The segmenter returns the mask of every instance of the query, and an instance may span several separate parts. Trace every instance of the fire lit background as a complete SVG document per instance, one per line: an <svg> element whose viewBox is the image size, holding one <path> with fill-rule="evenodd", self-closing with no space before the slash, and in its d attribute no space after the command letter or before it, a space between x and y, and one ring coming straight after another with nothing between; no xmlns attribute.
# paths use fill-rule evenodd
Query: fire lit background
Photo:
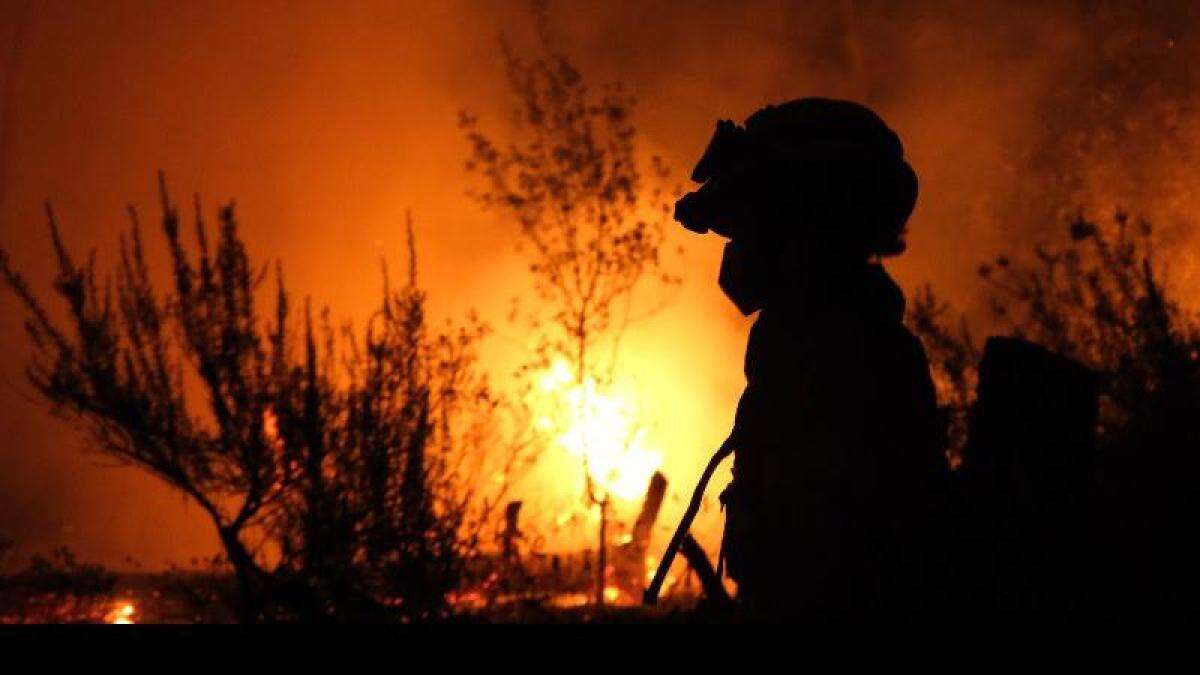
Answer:
<svg viewBox="0 0 1200 675"><path fill-rule="evenodd" d="M290 287L360 324L379 297L379 257L402 263L405 209L414 213L422 282L437 315L460 316L474 307L497 331L485 344L485 365L499 383L526 354L531 335L505 320L512 296L530 296L530 281L514 245L515 226L500 213L484 212L465 197L467 145L456 126L459 110L470 110L500 139L512 105L496 40L503 31L518 49L532 40L528 8L518 1L182 2L0 0L0 241L38 289L49 288L53 275L41 207L52 198L69 244L111 262L127 202L154 213L155 170L163 168L178 199L198 191L209 206L234 198L253 254L281 258ZM1200 285L1194 254L1198 203L1193 180L1200 140L1199 7L1193 2L868 2L609 2L551 2L549 15L591 83L621 81L639 97L635 118L645 156L662 155L683 179L719 117L743 118L764 104L810 94L855 99L872 106L898 130L922 182L906 255L888 264L907 292L927 283L974 315L976 263L1056 232L1078 210L1101 217L1120 207L1153 220L1164 239L1170 279L1185 292ZM151 569L217 552L216 538L199 510L143 472L110 468L98 455L78 452L87 442L49 415L24 380L25 339L16 298L0 293L0 529L27 553L66 543L84 558L120 569L136 563ZM668 267L684 279L664 310L629 329L622 357L621 408L597 414L633 417L641 429L638 476L659 465L670 485L656 535L660 549L708 455L726 434L742 384L741 355L748 326L714 284L722 242L670 232ZM586 546L594 529L561 525L581 490L579 462L552 448L516 492L552 549ZM706 546L716 549L718 514L710 502L697 527ZM618 513L628 517L646 485L635 482L616 491Z"/></svg>

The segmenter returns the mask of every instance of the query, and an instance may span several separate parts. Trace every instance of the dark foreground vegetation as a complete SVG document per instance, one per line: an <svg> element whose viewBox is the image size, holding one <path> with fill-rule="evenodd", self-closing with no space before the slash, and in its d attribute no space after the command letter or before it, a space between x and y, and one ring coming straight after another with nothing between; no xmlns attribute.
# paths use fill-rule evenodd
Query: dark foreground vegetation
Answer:
<svg viewBox="0 0 1200 675"><path fill-rule="evenodd" d="M1198 510L1194 478L1200 463L1196 450L1200 434L1200 319L1173 294L1155 254L1152 227L1118 212L1109 222L1074 221L1057 245L1040 245L1015 257L1001 257L979 268L995 323L1005 334L1038 345L1039 374L1021 379L1002 372L1004 343L993 342L992 362L962 321L953 321L928 289L917 297L909 319L929 350L947 419L948 451L958 468L953 478L950 587L960 594L958 609L963 614L1060 619L1176 620L1196 617L1199 597L1195 571L1200 560L1192 535Z"/></svg>
<svg viewBox="0 0 1200 675"><path fill-rule="evenodd" d="M16 271L0 257L0 271L28 308L27 328L37 352L28 370L30 381L62 417L86 429L99 452L149 471L195 501L211 520L236 583L239 619L247 622L271 618L315 621L343 617L429 619L444 615L447 595L459 584L497 498L478 474L520 459L488 434L500 405L475 367L475 345L484 329L476 322L435 332L426 325L423 294L415 285L415 253L407 280L395 289L384 274L383 299L363 332L335 331L327 318L318 324L307 302L298 318L277 266L273 292L263 293L267 267L252 261L238 233L232 206L220 210L218 235L213 245L197 204L193 251L185 247L179 214L162 188L162 223L172 278L165 290L152 282L136 212L121 245L116 277L100 277L93 256L80 265L63 242L51 213L50 230L59 268L54 290L67 309L64 329Z"/></svg>
<svg viewBox="0 0 1200 675"><path fill-rule="evenodd" d="M59 330L24 280L2 259L5 278L26 303L38 356L29 369L32 381L62 415L88 428L101 451L148 469L202 504L221 537L225 553L203 568L121 576L81 563L64 549L0 580L3 621L209 622L248 621L701 621L728 617L695 609L694 595L678 596L657 609L594 607L589 560L538 562L488 545L481 533L497 524L499 495L477 495L470 466L502 450L504 463L518 461L512 450L484 431L502 405L474 369L473 346L483 333L477 326L436 334L425 328L423 297L411 276L401 291L386 289L385 301L358 342L346 328L340 353L332 328L316 329L309 310L293 322L287 293L277 281L269 323L258 314L255 290L264 277L246 253L228 208L213 252L198 220L195 258L190 258L179 238L179 220L164 191L163 227L174 272L171 292L155 292L135 220L113 285L98 285L93 262L77 266L50 220L60 267L56 290L68 308L68 330ZM1196 554L1190 535L1196 512L1195 453L1200 406L1200 322L1175 299L1155 260L1151 228L1119 214L1110 223L1074 222L1060 245L984 264L979 270L1001 331L1026 342L993 343L986 351L928 288L913 299L909 319L929 350L947 423L947 451L955 467L948 490L944 587L951 615L965 619L1176 620L1196 615ZM1007 386L1036 386L1005 393L986 361L1017 344L1031 344L1048 377ZM1097 401L1093 411L1060 403ZM183 373L195 367L193 386Z"/></svg>
<svg viewBox="0 0 1200 675"><path fill-rule="evenodd" d="M22 570L0 576L0 624L228 624L240 622L237 581L222 557L192 562L191 567L149 572L112 572L98 565L79 563L68 549L58 549L49 556L36 555ZM464 596L451 595L450 610L437 617L439 621L459 624L500 623L692 623L720 618L698 606L693 595L676 594L652 609L636 605L597 607L592 601L592 574L555 575L545 570L519 592L470 591ZM344 622L361 622L375 617L349 616L344 612L337 617ZM275 615L271 619L295 621L299 617ZM503 569L503 565L491 563L489 570Z"/></svg>

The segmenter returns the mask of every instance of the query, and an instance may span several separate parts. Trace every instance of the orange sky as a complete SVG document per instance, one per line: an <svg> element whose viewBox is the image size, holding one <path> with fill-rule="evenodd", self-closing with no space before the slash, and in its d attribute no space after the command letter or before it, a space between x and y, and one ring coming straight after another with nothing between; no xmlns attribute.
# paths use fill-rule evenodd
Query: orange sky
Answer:
<svg viewBox="0 0 1200 675"><path fill-rule="evenodd" d="M154 214L154 171L165 169L177 198L199 191L209 205L235 197L249 245L260 256L280 257L292 288L332 307L336 317L361 318L378 296L380 255L399 263L404 209L411 208L417 223L422 275L437 313L454 315L475 306L501 330L488 349L497 364L510 360L524 338L502 322L508 298L529 289L510 243L511 225L464 200L466 147L455 128L457 110L469 108L493 131L503 132L508 106L496 38L502 29L526 45L530 33L523 3L476 1L180 2L0 1L0 243L40 289L49 286L41 200L53 198L70 244L111 254L127 202ZM873 106L899 131L923 185L906 254L891 266L906 290L931 280L950 297L970 306L976 263L1052 230L1057 217L1077 204L1101 212L1117 202L1155 217L1178 246L1180 278L1191 283L1192 170L1199 136L1193 92L1197 11L1188 2L1156 3L1154 13L1098 2L1027 3L1019 12L1010 2L832 2L818 9L787 2L555 2L550 11L586 76L598 82L620 79L637 93L643 145L686 173L718 117L743 118L763 104L809 94L853 98ZM25 346L18 309L11 295L0 293L0 530L30 550L66 542L88 558L118 565L127 554L152 567L214 550L214 539L200 513L151 479L80 451L86 443L45 412L23 379ZM655 412L673 492L686 493L709 447L721 439L741 385L740 360L747 323L726 303L713 283L721 242L675 234L687 251L677 265L686 280L673 306L633 332L628 347Z"/></svg>

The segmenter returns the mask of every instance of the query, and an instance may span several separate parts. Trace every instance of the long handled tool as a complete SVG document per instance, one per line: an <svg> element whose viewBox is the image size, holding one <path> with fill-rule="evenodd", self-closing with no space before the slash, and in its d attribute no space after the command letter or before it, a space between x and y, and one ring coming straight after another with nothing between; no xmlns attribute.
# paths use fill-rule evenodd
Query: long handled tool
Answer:
<svg viewBox="0 0 1200 675"><path fill-rule="evenodd" d="M700 478L685 512L662 558L650 584L644 592L643 604L650 606L655 605L667 574L697 513L708 483L719 464L734 451L733 437L731 434L722 444L713 455Z"/></svg>

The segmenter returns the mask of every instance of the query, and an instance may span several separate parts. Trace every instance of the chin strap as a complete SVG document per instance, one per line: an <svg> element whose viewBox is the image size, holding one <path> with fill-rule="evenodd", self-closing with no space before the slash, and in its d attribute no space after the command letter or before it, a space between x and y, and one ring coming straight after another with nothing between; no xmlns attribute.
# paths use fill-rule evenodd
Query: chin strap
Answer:
<svg viewBox="0 0 1200 675"><path fill-rule="evenodd" d="M718 465L734 451L734 436L730 435L716 451L703 471L686 510L660 562L653 578L643 595L643 604L650 606L655 605L667 574L697 513L707 486Z"/></svg>

